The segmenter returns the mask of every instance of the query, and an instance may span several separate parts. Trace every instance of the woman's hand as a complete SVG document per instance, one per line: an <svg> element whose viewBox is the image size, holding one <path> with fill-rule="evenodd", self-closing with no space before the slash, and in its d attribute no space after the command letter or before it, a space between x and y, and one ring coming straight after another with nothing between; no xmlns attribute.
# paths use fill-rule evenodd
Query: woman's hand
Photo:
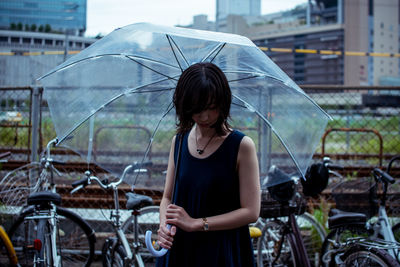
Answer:
<svg viewBox="0 0 400 267"><path fill-rule="evenodd" d="M161 247L168 249L170 249L173 243L174 238L173 238L176 232L176 227L172 225L170 229L168 229L165 223L160 223L160 227L158 231L158 242Z"/></svg>
<svg viewBox="0 0 400 267"><path fill-rule="evenodd" d="M181 207L173 204L169 204L167 207L166 212L166 223L169 224L174 225L186 232L190 232L195 231L196 224L197 220L189 216L185 210Z"/></svg>

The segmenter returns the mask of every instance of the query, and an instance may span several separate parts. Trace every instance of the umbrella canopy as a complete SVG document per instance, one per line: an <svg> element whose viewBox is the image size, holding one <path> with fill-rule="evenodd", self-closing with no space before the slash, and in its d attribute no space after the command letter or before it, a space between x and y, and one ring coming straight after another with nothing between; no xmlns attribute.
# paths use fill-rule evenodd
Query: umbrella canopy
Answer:
<svg viewBox="0 0 400 267"><path fill-rule="evenodd" d="M270 59L252 42L247 38L237 35L139 23L117 29L39 79L45 89L45 94L59 142L78 152L85 157L88 162L94 162L116 175L122 172L123 166L133 162L150 160L161 166L166 163L171 138L175 133L176 118L172 100L175 87L182 71L194 63L203 62L211 62L220 67L227 77L232 91L231 125L252 137L258 149L261 173L265 173L273 164L289 172L296 172L303 177L330 117L308 96ZM137 182L137 177L126 182L133 184ZM270 181L270 185L285 181Z"/></svg>

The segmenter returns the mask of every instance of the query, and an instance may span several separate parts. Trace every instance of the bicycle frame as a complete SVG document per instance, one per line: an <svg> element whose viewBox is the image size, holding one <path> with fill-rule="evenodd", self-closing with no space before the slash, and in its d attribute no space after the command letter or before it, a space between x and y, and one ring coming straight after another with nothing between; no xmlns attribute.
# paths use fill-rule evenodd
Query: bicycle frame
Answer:
<svg viewBox="0 0 400 267"><path fill-rule="evenodd" d="M135 167L134 165L128 165L124 170L119 180L115 182L107 184L104 184L98 177L90 175L89 171L85 172L86 177L80 181L78 181L75 188L71 192L71 194L79 190L94 181L99 184L101 188L107 190L111 189L113 192L114 208L111 212L110 218L112 222L113 227L118 239L121 243L126 253L126 259L129 264L132 260L134 254L136 260L140 267L144 267L144 263L139 252L139 249L141 245L138 239L139 234L138 231L138 226L137 215L139 215L137 211L132 212L134 216L135 234L133 244L134 251L131 250L129 243L126 236L123 231L122 227L119 203L118 187L123 181L126 175L131 169ZM140 168L138 171L142 171Z"/></svg>
<svg viewBox="0 0 400 267"><path fill-rule="evenodd" d="M31 216L24 218L27 220L38 221L38 226L40 221L44 222L44 223L48 222L51 228L49 234L50 234L51 246L50 248L51 258L54 267L62 266L61 265L61 257L57 252L56 244L57 236L57 219L56 206L52 203L51 206L49 210L38 210L37 215ZM39 259L39 261L44 261L47 259Z"/></svg>
<svg viewBox="0 0 400 267"><path fill-rule="evenodd" d="M129 243L121 227L121 223L120 218L121 217L119 209L119 205L118 186L114 185L112 187L114 198L114 210L112 211L110 216L112 221L113 226L119 240L122 244L126 253L126 256L129 263L133 258L134 254L137 262L138 262L139 266L144 267L144 263L141 257L140 253L137 253L141 245L138 239L139 234L138 229L137 216L134 216L135 233L134 237L133 246L135 253L133 254L130 248Z"/></svg>
<svg viewBox="0 0 400 267"><path fill-rule="evenodd" d="M368 238L364 238L363 241L365 246L374 247L378 249L382 249L387 251L391 257L395 259L400 263L400 256L399 252L400 244L396 240L393 233L392 229L386 210L386 198L388 186L389 183L394 183L394 178L378 168L376 168L371 172L376 182L382 184L383 190L381 198L379 202L378 214L377 221L371 224L368 221L365 226L365 230L373 230L372 234ZM340 264L340 257L345 251L346 243L345 245L337 249L335 260ZM350 244L362 240L357 238L350 238L346 240ZM342 176L335 172L330 172L340 177ZM389 171L390 169L390 164L389 165Z"/></svg>
<svg viewBox="0 0 400 267"><path fill-rule="evenodd" d="M294 213L289 214L289 220L288 222L291 229L292 234L289 234L288 237L290 241L291 244L294 244L294 247L292 247L296 261L296 264L298 264L298 266L311 267L303 240L302 241L300 230L295 217Z"/></svg>
<svg viewBox="0 0 400 267"><path fill-rule="evenodd" d="M374 235L377 235L378 233L382 236L384 240L389 242L391 243L395 243L397 242L394 236L387 214L385 207L386 206L380 205L379 208L378 216L378 220L374 225ZM399 249L397 248L393 248L395 249L389 249L388 252L390 255L400 261Z"/></svg>

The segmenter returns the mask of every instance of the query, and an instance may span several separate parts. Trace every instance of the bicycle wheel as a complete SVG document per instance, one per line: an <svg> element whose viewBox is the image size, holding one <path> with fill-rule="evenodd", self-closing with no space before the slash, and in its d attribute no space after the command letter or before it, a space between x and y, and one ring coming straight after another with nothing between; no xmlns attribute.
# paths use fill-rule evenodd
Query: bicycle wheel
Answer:
<svg viewBox="0 0 400 267"><path fill-rule="evenodd" d="M306 213L296 216L296 222L299 227L304 244L307 252L308 258L312 266L318 266L321 258L320 250L326 236L326 233L323 227L314 217L314 216L306 212Z"/></svg>
<svg viewBox="0 0 400 267"><path fill-rule="evenodd" d="M155 258L148 251L145 244L145 232L148 230L152 231L153 235L153 240L156 241L157 239L157 231L159 228L159 206L148 206L140 209L140 214L138 217L138 224L139 228L138 229L140 246L139 251L140 254L144 263L155 263ZM132 215L126 220L122 226L122 228L130 244L132 251L134 251L132 246L134 239L134 216Z"/></svg>
<svg viewBox="0 0 400 267"><path fill-rule="evenodd" d="M320 251L321 246L325 239L326 233L322 225L310 214L306 212L306 213L296 216L296 221L300 231L310 262L311 266L318 266L320 261L321 256ZM287 217L283 218L279 218L284 222L287 222Z"/></svg>
<svg viewBox="0 0 400 267"><path fill-rule="evenodd" d="M344 244L348 238L361 237L368 237L370 232L364 227L358 226L348 226L350 227L345 227L334 229L327 235L322 245L321 250L321 266L327 267L332 265L334 261L333 260L334 254L330 253L344 246Z"/></svg>
<svg viewBox="0 0 400 267"><path fill-rule="evenodd" d="M0 266L15 266L19 263L18 262L17 256L14 248L7 234L2 226L0 226Z"/></svg>
<svg viewBox="0 0 400 267"><path fill-rule="evenodd" d="M41 246L40 250L35 253L34 254L34 258L35 266L41 267L54 266L53 261L52 249L51 234L51 228L47 219L42 219L38 221L36 228L36 238L41 241Z"/></svg>
<svg viewBox="0 0 400 267"><path fill-rule="evenodd" d="M116 244L117 240L118 239L112 238L108 238L105 242L102 248L102 259L103 267L124 267L125 265L124 258L125 260L126 254L126 253L122 245L118 244Z"/></svg>
<svg viewBox="0 0 400 267"><path fill-rule="evenodd" d="M346 267L356 266L375 267L396 267L400 266L400 264L391 256L385 250L377 249L373 247L366 247L358 245L354 245L349 248L341 257L343 262Z"/></svg>
<svg viewBox="0 0 400 267"><path fill-rule="evenodd" d="M277 219L267 221L263 228L261 237L259 237L257 244L257 266L296 266L292 260L294 258L292 254L292 250L290 244L285 236L282 236L284 230L282 229L285 227L285 223Z"/></svg>
<svg viewBox="0 0 400 267"><path fill-rule="evenodd" d="M78 266L89 266L93 260L94 252L95 237L94 232L87 222L71 211L61 207L56 207L57 217L57 230L58 228L56 243L57 252L61 259L63 266L73 267ZM10 238L14 245L18 258L22 265L27 266L31 266L33 261L34 254L32 250L26 248L33 243L34 239L37 237L33 230L38 220L24 219L35 215L34 207L30 206L21 213L10 229L9 234Z"/></svg>

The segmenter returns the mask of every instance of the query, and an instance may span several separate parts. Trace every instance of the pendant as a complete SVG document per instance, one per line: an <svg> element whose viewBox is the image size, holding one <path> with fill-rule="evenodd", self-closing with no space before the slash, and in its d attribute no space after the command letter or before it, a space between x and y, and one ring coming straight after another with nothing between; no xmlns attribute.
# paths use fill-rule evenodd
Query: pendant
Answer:
<svg viewBox="0 0 400 267"><path fill-rule="evenodd" d="M204 153L204 150L198 149L197 150L198 154L200 154L200 155Z"/></svg>

